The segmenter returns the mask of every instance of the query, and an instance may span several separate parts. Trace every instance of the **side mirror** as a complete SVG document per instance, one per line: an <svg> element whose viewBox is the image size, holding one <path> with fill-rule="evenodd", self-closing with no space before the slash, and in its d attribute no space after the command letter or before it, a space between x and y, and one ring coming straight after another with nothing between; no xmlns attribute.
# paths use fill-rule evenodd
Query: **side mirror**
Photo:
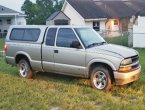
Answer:
<svg viewBox="0 0 145 110"><path fill-rule="evenodd" d="M72 41L72 45L71 43L70 47L73 48L81 49L81 46L79 41Z"/></svg>

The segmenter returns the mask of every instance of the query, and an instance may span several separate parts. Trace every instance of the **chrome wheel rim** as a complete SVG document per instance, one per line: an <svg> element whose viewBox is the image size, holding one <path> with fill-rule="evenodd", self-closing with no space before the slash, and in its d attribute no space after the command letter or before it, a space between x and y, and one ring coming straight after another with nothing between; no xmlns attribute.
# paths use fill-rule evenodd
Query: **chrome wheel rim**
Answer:
<svg viewBox="0 0 145 110"><path fill-rule="evenodd" d="M107 78L104 72L100 71L99 71L95 73L93 78L93 82L96 88L100 90L105 88L107 84Z"/></svg>
<svg viewBox="0 0 145 110"><path fill-rule="evenodd" d="M26 64L22 63L20 66L19 72L21 76L25 78L27 75L27 68Z"/></svg>

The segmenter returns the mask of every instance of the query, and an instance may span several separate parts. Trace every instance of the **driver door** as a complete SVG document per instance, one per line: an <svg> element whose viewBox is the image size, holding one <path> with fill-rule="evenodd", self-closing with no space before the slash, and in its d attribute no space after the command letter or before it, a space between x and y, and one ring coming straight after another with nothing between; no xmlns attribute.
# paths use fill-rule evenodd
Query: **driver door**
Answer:
<svg viewBox="0 0 145 110"><path fill-rule="evenodd" d="M79 41L80 43L80 41L77 37L73 30L74 29L68 28L60 28L58 31L56 42L56 45L54 49L54 57L55 67L55 71L63 74L70 74L76 76L80 75L84 75L85 73L85 58L86 56L85 49L82 48L82 45L80 49L74 48L71 47L73 41L74 42Z"/></svg>

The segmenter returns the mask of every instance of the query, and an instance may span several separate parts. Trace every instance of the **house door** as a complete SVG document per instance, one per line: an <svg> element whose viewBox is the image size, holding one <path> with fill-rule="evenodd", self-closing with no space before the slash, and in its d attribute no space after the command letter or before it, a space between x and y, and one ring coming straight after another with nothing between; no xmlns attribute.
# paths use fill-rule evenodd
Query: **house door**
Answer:
<svg viewBox="0 0 145 110"><path fill-rule="evenodd" d="M119 31L119 20L117 19L115 19L113 23L113 30L115 31Z"/></svg>
<svg viewBox="0 0 145 110"><path fill-rule="evenodd" d="M117 19L110 19L107 24L108 36L119 36L120 34L119 24L119 20Z"/></svg>

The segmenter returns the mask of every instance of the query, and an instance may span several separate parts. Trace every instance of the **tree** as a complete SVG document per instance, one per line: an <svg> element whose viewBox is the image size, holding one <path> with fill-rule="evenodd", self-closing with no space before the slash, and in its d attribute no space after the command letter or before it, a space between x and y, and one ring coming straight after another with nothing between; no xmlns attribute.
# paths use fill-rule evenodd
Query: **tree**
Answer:
<svg viewBox="0 0 145 110"><path fill-rule="evenodd" d="M22 7L21 8L22 12L23 10L27 16L26 19L28 24L31 23L33 17L31 16L33 16L32 11L31 11L33 7L33 3L29 0L25 0L25 1Z"/></svg>
<svg viewBox="0 0 145 110"><path fill-rule="evenodd" d="M56 11L60 11L62 7L63 3L63 1L55 0L36 0L36 3L32 3L30 0L25 0L25 1L21 9L23 10L21 11L24 11L27 16L26 18L27 22L27 24L45 24L46 21L49 16Z"/></svg>
<svg viewBox="0 0 145 110"><path fill-rule="evenodd" d="M39 11L37 15L38 15L39 20L39 24L42 24L40 23L45 24L46 20L51 14L55 12L55 11L52 0L36 0L36 3L40 10Z"/></svg>
<svg viewBox="0 0 145 110"><path fill-rule="evenodd" d="M58 1L60 0L55 0L56 3L54 7L56 11L60 11L61 10L64 3L64 0Z"/></svg>

